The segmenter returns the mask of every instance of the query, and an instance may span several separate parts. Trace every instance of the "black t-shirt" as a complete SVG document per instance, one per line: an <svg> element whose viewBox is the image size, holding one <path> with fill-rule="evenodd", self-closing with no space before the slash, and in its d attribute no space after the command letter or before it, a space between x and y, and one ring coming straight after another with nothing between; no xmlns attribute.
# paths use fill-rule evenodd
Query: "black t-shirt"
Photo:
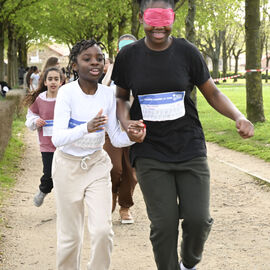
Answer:
<svg viewBox="0 0 270 270"><path fill-rule="evenodd" d="M132 93L134 97L134 101L131 107L130 114L132 120L144 119L147 129L147 134L143 143L136 143L131 148L131 163L134 164L136 157L144 157L166 162L177 162L186 161L199 156L206 156L206 149L204 136L196 107L189 96L195 85L199 86L208 80L210 76L208 69L202 56L195 46L183 38L173 38L172 44L165 51L154 51L149 49L145 44L144 39L138 41L128 45L121 49L116 58L112 75L112 79L116 85L128 90L132 89Z"/></svg>

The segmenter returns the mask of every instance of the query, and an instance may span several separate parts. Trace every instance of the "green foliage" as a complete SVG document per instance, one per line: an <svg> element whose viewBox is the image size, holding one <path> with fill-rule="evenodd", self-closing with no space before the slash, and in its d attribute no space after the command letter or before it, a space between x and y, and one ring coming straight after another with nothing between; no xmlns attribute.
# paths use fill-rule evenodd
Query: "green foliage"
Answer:
<svg viewBox="0 0 270 270"><path fill-rule="evenodd" d="M98 0L74 0L76 1L64 0L57 4L56 4L55 0L43 0L39 1L36 1L32 6L17 12L17 20L18 24L23 24L25 29L34 36L38 37L42 37L46 36L59 42L65 43L71 46L75 44L78 40L85 39L95 38L107 44L106 35L108 23L112 23L114 27L114 36L117 37L117 25L123 15L130 16L130 12L128 8L129 1L113 0L103 0L102 3Z"/></svg>
<svg viewBox="0 0 270 270"><path fill-rule="evenodd" d="M198 1L197 6L196 20L199 26L203 26L205 31L215 31L224 29L235 20L239 21L243 17L243 13L239 12L243 5L241 0L214 0L216 1L210 0L205 0L203 1Z"/></svg>
<svg viewBox="0 0 270 270"><path fill-rule="evenodd" d="M180 8L176 10L175 15L175 22L174 22L172 34L177 37L185 37L185 19L188 12L188 1L185 1L184 5L180 7Z"/></svg>
<svg viewBox="0 0 270 270"><path fill-rule="evenodd" d="M227 148L246 153L256 156L270 162L270 137L268 136L270 128L270 85L264 85L263 90L266 121L265 123L259 123L255 124L255 133L254 137L245 140L240 137L237 132L233 121L221 115L212 108L198 91L198 106L199 116L204 130L205 136L207 141L214 142ZM229 98L243 114L246 115L246 100L245 85L239 86L225 84L217 87Z"/></svg>

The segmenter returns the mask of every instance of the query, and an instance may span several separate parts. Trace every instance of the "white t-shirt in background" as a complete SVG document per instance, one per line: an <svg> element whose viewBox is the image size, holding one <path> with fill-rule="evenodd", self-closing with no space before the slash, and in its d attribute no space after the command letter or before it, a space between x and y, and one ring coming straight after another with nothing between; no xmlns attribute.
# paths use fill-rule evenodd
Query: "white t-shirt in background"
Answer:
<svg viewBox="0 0 270 270"><path fill-rule="evenodd" d="M38 87L40 76L38 73L32 73L30 77L31 80L32 78L32 86L29 87L33 88L30 90L36 90Z"/></svg>

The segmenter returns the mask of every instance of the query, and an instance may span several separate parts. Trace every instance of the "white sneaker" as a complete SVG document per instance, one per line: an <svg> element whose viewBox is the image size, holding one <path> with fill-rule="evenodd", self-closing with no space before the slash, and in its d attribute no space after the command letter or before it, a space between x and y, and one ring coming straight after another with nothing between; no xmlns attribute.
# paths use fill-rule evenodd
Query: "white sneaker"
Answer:
<svg viewBox="0 0 270 270"><path fill-rule="evenodd" d="M43 191L38 191L35 196L33 200L34 201L34 205L37 207L39 207L43 204L44 198L45 198L47 194L42 192Z"/></svg>
<svg viewBox="0 0 270 270"><path fill-rule="evenodd" d="M134 220L132 216L129 208L127 208L121 207L119 211L120 215L121 223L124 224L133 224L134 222Z"/></svg>
<svg viewBox="0 0 270 270"><path fill-rule="evenodd" d="M180 265L180 269L183 270L196 270L195 266L192 268L186 268L183 264L181 260Z"/></svg>

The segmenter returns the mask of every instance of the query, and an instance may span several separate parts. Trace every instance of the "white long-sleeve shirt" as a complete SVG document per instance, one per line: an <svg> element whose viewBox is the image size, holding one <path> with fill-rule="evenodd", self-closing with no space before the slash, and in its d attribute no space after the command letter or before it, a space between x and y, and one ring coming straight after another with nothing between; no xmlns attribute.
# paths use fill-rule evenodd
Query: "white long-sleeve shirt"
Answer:
<svg viewBox="0 0 270 270"><path fill-rule="evenodd" d="M52 141L55 146L65 153L76 156L84 156L89 155L98 150L101 150L105 141L105 131L107 132L113 145L116 147L124 147L134 144L129 139L126 132L122 131L116 116L116 101L114 93L109 87L99 84L96 93L93 95L88 95L84 93L79 85L78 80L76 80L61 87L58 92L54 114L54 121ZM107 115L108 119L104 130L89 133L87 129L87 123L97 115L101 108L103 111L103 115Z"/></svg>
<svg viewBox="0 0 270 270"><path fill-rule="evenodd" d="M53 121L54 117L54 109L56 98L48 98L47 95L47 91L40 93L39 95L34 102L28 109L25 125L31 130L37 130L38 132L40 148L41 153L42 152L53 152L55 151L55 147L51 141ZM39 119L39 118L43 119L46 123L42 128L37 128L36 123L37 119Z"/></svg>

